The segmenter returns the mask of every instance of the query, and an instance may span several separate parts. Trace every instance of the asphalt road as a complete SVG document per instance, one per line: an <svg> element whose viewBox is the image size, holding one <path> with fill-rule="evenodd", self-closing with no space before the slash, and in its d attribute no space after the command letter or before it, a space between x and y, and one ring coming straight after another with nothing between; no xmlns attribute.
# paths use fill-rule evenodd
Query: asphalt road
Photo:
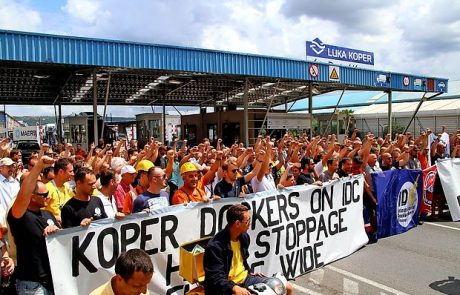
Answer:
<svg viewBox="0 0 460 295"><path fill-rule="evenodd" d="M403 234L381 239L377 243L368 245L349 256L298 278L293 282L296 290L295 294L309 294L313 295L324 294L420 294L460 294L460 222L441 221L427 222Z"/></svg>

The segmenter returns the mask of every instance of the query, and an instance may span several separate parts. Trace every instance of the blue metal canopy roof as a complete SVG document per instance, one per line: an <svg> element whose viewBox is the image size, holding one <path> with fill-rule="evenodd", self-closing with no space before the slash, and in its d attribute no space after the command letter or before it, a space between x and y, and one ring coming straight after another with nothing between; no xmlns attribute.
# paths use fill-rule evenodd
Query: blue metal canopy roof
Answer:
<svg viewBox="0 0 460 295"><path fill-rule="evenodd" d="M102 75L111 73L116 92L109 94L113 103L123 103L127 102L142 104L160 102L159 97L166 99L166 104L177 105L181 103L206 106L227 103L242 104L241 93L243 86L242 79L247 78L251 79L252 96L250 100L254 106L263 105L266 98L275 99L274 105L296 100L306 95L309 86L314 86L317 92L322 93L345 88L352 90L382 90L428 92L446 92L448 88L448 79L332 65L285 58L202 49L132 42L41 34L0 30L0 76L47 77L51 83L40 81L32 85L42 86L39 92L44 94L30 101L37 102L59 96L62 103L91 102L86 92L93 86L88 84L90 72L95 70ZM9 97L27 97L28 93L15 92L13 87L9 88L9 83L5 82L5 86L0 97L4 101ZM101 82L101 92L107 88L108 82ZM82 91L82 87L86 87L81 99L75 99Z"/></svg>

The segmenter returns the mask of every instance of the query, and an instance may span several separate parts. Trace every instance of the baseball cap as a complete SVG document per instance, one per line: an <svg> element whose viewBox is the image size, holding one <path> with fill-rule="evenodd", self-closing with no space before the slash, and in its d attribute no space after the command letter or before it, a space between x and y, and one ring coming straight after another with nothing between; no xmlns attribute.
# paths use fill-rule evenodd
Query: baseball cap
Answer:
<svg viewBox="0 0 460 295"><path fill-rule="evenodd" d="M183 164L180 169L180 173L181 175L185 173L194 171L198 171L197 167L191 162L187 162Z"/></svg>
<svg viewBox="0 0 460 295"><path fill-rule="evenodd" d="M136 168L137 172L142 171L148 172L150 168L154 167L154 165L151 161L147 160L142 160L137 164Z"/></svg>
<svg viewBox="0 0 460 295"><path fill-rule="evenodd" d="M10 166L16 163L11 159L7 157L3 158L0 161L0 166Z"/></svg>
<svg viewBox="0 0 460 295"><path fill-rule="evenodd" d="M121 168L121 173L120 171L121 175L122 175L126 173L132 174L136 173L136 169L132 166L130 165L126 165Z"/></svg>

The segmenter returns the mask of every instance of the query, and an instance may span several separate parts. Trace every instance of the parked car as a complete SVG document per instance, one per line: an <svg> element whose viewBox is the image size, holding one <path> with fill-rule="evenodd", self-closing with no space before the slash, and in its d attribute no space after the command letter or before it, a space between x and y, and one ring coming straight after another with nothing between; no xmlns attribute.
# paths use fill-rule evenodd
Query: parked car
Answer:
<svg viewBox="0 0 460 295"><path fill-rule="evenodd" d="M22 162L25 164L23 165L27 164L30 157L32 153L37 152L37 154L40 150L40 146L38 142L36 141L19 141L16 146L17 149L21 150L22 156Z"/></svg>

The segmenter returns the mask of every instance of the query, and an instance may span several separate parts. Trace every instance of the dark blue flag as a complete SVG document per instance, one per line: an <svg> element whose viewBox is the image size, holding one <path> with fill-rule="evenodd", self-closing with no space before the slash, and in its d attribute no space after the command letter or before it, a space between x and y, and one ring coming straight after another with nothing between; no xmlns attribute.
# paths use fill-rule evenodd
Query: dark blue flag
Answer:
<svg viewBox="0 0 460 295"><path fill-rule="evenodd" d="M371 174L378 203L377 212L377 237L380 238L398 234L405 232L418 224L420 206L419 206L422 195L422 170L409 170L403 169L401 170L393 170Z"/></svg>

